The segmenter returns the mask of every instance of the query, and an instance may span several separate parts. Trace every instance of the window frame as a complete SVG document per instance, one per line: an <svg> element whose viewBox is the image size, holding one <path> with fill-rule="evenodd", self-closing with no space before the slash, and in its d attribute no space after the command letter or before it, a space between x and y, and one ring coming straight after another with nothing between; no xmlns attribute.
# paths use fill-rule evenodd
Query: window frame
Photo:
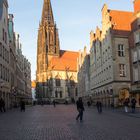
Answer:
<svg viewBox="0 0 140 140"><path fill-rule="evenodd" d="M118 56L121 57L125 57L125 51L124 44L118 44Z"/></svg>
<svg viewBox="0 0 140 140"><path fill-rule="evenodd" d="M122 77L126 77L126 65L124 64L119 64L119 76Z"/></svg>

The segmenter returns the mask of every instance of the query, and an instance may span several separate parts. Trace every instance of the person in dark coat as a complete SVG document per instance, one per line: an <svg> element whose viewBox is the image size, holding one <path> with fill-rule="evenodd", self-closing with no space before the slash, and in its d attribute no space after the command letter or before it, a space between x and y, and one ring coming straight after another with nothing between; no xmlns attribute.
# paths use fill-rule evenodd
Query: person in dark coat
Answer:
<svg viewBox="0 0 140 140"><path fill-rule="evenodd" d="M20 108L21 112L24 111L25 113L25 104L24 100L21 100L20 103Z"/></svg>
<svg viewBox="0 0 140 140"><path fill-rule="evenodd" d="M53 106L56 107L56 103L54 99L53 102Z"/></svg>
<svg viewBox="0 0 140 140"><path fill-rule="evenodd" d="M91 105L90 101L87 101L87 102L88 107L92 106Z"/></svg>
<svg viewBox="0 0 140 140"><path fill-rule="evenodd" d="M2 112L6 112L5 106L5 102L1 97L0 102L0 111Z"/></svg>
<svg viewBox="0 0 140 140"><path fill-rule="evenodd" d="M99 101L97 101L96 105L98 113L102 113L102 103Z"/></svg>
<svg viewBox="0 0 140 140"><path fill-rule="evenodd" d="M77 102L76 102L78 113L77 117L76 118L77 121L80 117L80 122L82 122L83 118L83 111L85 110L84 107L83 102L81 97L80 96Z"/></svg>
<svg viewBox="0 0 140 140"><path fill-rule="evenodd" d="M2 113L2 100L1 99L3 98L0 98L0 110Z"/></svg>
<svg viewBox="0 0 140 140"><path fill-rule="evenodd" d="M133 97L131 101L131 103L132 113L135 113L136 104L137 102L135 98Z"/></svg>

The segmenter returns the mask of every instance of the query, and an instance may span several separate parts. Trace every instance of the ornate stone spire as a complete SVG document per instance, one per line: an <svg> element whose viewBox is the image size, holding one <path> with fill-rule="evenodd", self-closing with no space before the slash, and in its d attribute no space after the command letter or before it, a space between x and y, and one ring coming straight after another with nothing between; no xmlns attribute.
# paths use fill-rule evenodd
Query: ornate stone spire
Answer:
<svg viewBox="0 0 140 140"><path fill-rule="evenodd" d="M59 57L60 53L59 41L59 37L57 28L55 23L54 22L53 13L50 0L44 0L42 15L42 19L40 24L39 25L38 35L37 50L37 77L41 77L42 73L46 71L47 71L48 66L52 57Z"/></svg>
<svg viewBox="0 0 140 140"><path fill-rule="evenodd" d="M47 22L48 23L54 25L54 20L53 15L52 8L50 0L44 0L43 8L42 13L42 24Z"/></svg>

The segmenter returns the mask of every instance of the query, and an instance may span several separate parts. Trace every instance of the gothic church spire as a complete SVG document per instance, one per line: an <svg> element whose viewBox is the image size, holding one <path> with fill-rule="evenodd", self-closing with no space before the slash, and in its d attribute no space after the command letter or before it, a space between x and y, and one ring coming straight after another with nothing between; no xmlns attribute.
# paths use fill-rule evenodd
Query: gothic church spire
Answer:
<svg viewBox="0 0 140 140"><path fill-rule="evenodd" d="M51 2L50 0L44 0L42 15L42 19L40 24L39 25L38 35L37 48L37 80L40 77L42 77L43 73L46 72L50 62L53 57L59 57L60 55L59 39L58 30L55 23L54 22L53 13L52 9Z"/></svg>
<svg viewBox="0 0 140 140"><path fill-rule="evenodd" d="M54 21L52 9L51 2L51 0L44 0L43 8L42 13L42 25L45 21L46 22L50 24L54 25Z"/></svg>

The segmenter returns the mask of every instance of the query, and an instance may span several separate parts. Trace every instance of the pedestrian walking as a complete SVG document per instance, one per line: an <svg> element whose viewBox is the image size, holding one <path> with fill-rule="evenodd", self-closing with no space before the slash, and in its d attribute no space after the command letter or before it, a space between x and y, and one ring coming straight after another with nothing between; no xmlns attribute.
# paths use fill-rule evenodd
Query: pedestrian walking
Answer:
<svg viewBox="0 0 140 140"><path fill-rule="evenodd" d="M114 102L111 102L111 108L114 109Z"/></svg>
<svg viewBox="0 0 140 140"><path fill-rule="evenodd" d="M68 105L68 101L66 99L65 101L65 105Z"/></svg>
<svg viewBox="0 0 140 140"><path fill-rule="evenodd" d="M136 104L137 102L135 98L133 97L131 101L131 103L132 113L135 113Z"/></svg>
<svg viewBox="0 0 140 140"><path fill-rule="evenodd" d="M97 101L96 105L98 113L102 113L102 105L101 101Z"/></svg>
<svg viewBox="0 0 140 140"><path fill-rule="evenodd" d="M44 101L42 99L41 104L41 106L44 106Z"/></svg>
<svg viewBox="0 0 140 140"><path fill-rule="evenodd" d="M54 99L53 102L53 106L56 107L56 103Z"/></svg>
<svg viewBox="0 0 140 140"><path fill-rule="evenodd" d="M3 98L0 98L0 111L2 112L6 112L5 105L5 100L4 102Z"/></svg>
<svg viewBox="0 0 140 140"><path fill-rule="evenodd" d="M22 99L21 98L20 105L20 111L23 112L21 111L25 112L25 101Z"/></svg>
<svg viewBox="0 0 140 140"><path fill-rule="evenodd" d="M87 101L87 102L88 107L92 106L91 105L90 101Z"/></svg>
<svg viewBox="0 0 140 140"><path fill-rule="evenodd" d="M0 110L2 113L2 106L1 97L0 100Z"/></svg>
<svg viewBox="0 0 140 140"><path fill-rule="evenodd" d="M76 102L78 113L77 118L76 116L76 120L79 120L80 117L80 122L84 121L83 120L83 111L85 110L84 107L83 102L81 97L80 96L77 102Z"/></svg>
<svg viewBox="0 0 140 140"><path fill-rule="evenodd" d="M124 109L127 114L128 112L129 100L129 98L126 98L124 102Z"/></svg>

